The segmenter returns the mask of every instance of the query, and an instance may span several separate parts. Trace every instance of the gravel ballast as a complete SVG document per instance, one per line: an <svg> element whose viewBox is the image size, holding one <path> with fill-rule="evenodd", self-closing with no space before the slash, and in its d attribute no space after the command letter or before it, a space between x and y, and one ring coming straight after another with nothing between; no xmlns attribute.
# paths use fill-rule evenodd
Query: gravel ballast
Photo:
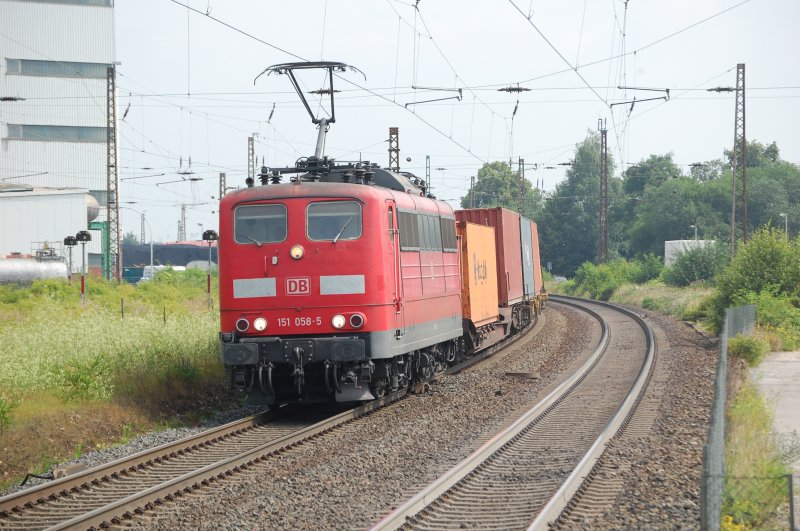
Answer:
<svg viewBox="0 0 800 531"><path fill-rule="evenodd" d="M280 457L252 467L247 473L218 482L201 496L179 499L168 505L168 512L154 521L140 520L141 525L166 529L183 528L230 529L253 528L280 529L355 529L368 527L385 514L471 453L483 438L496 432L512 412L536 402L536 397L557 384L565 372L576 367L578 358L587 356L594 346L599 327L593 320L572 310L551 308L546 311L546 323L538 333L517 343L502 356L464 373L443 378L432 385L430 392L413 396L286 453ZM542 378L533 380L505 376L505 372L538 372ZM569 334L573 330L585 330L586 334Z"/></svg>
<svg viewBox="0 0 800 531"><path fill-rule="evenodd" d="M209 529L345 529L366 528L472 452L480 444L545 395L586 358L599 338L598 324L584 315L563 306L549 305L542 327L502 353L463 373L438 379L427 393L412 396L240 473L162 506L157 514L138 517L127 525L164 529L188 528ZM646 423L645 435L621 437L600 461L623 479L605 513L589 515L577 513L565 528L692 528L700 526L698 504L700 464L713 388L716 344L674 319L647 313L662 351L657 361L654 391L650 392L654 413ZM141 437L124 446L86 454L78 460L92 467L256 412L252 407L226 413L199 428L170 430ZM537 380L511 376L505 373L535 373Z"/></svg>

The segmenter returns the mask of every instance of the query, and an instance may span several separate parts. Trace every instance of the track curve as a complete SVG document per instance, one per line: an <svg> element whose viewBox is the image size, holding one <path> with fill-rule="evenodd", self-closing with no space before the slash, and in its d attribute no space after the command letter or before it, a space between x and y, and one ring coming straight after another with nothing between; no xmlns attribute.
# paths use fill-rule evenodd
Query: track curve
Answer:
<svg viewBox="0 0 800 531"><path fill-rule="evenodd" d="M653 364L654 346L652 333L646 323L633 313L606 304L559 297L554 302L581 307L592 306L591 312L607 325L601 344L581 369L511 426L487 442L475 453L378 523L373 529L449 529L461 527L496 529L544 528L560 514L608 443L632 410L648 378Z"/></svg>

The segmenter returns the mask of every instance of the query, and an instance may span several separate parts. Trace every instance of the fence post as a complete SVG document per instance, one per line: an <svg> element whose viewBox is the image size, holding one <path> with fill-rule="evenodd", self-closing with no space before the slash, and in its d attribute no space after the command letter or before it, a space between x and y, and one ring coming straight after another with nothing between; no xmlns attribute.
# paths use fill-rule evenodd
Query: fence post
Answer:
<svg viewBox="0 0 800 531"><path fill-rule="evenodd" d="M787 475L788 487L789 515L789 527L790 531L795 531L794 501L793 486L793 477L792 473Z"/></svg>

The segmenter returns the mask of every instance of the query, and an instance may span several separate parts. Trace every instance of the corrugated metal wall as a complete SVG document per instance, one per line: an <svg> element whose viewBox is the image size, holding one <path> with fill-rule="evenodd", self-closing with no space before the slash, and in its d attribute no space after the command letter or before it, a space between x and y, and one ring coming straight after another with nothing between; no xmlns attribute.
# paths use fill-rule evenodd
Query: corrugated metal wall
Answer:
<svg viewBox="0 0 800 531"><path fill-rule="evenodd" d="M54 125L106 127L106 79L87 79L75 77L50 77L13 74L7 72L7 59L27 59L111 64L115 61L114 8L108 7L8 0L0 0L0 95L20 97L26 100L0 103L0 121L11 124ZM0 178L5 182L54 187L74 187L104 190L106 186L106 143L10 140L6 124L0 124Z"/></svg>
<svg viewBox="0 0 800 531"><path fill-rule="evenodd" d="M32 242L63 241L63 237L87 228L85 189L106 192L106 142L64 142L9 139L8 124L106 127L106 79L36 76L8 73L7 59L113 64L116 59L114 16L113 7L17 0L0 0L0 95L24 98L24 101L0 102L0 183L26 184L37 187L74 188L84 189L67 195L41 193L22 198L6 198L2 202L2 220L0 224L0 252L30 252ZM92 232L93 240L87 247L89 253L101 253L100 232ZM98 221L106 219L104 207Z"/></svg>

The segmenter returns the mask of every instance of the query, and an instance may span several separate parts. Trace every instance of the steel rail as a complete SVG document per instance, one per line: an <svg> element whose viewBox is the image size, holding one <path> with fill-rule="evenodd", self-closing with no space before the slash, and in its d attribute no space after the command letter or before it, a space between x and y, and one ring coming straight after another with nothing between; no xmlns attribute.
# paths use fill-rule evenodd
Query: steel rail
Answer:
<svg viewBox="0 0 800 531"><path fill-rule="evenodd" d="M157 461L242 432L248 429L276 419L284 413L281 408L250 416L200 433L180 440L171 442L124 457L96 467L55 480L51 482L13 493L0 498L0 516L7 516L17 507L36 503L69 491L74 491L90 483L96 479L134 469L140 465Z"/></svg>
<svg viewBox="0 0 800 531"><path fill-rule="evenodd" d="M328 431L340 425L367 414L406 395L406 391L402 390L319 422L309 427L274 440L222 461L207 466L89 512L52 527L53 530L81 528L94 528L121 523L123 518L137 512L142 512L146 507L163 499L169 499L183 492L194 490L265 459L288 447L295 445Z"/></svg>
<svg viewBox="0 0 800 531"><path fill-rule="evenodd" d="M540 512L529 527L529 531L549 529L549 524L556 520L585 481L589 478L591 471L604 452L607 446L632 415L650 378L654 366L655 348L655 341L652 330L642 318L629 310L610 304L598 301L591 301L596 304L614 309L629 316L640 325L646 336L648 349L645 361L641 367L635 383L627 395L621 407L595 442L564 483ZM564 300L580 300L565 297Z"/></svg>
<svg viewBox="0 0 800 531"><path fill-rule="evenodd" d="M468 476L488 458L517 436L529 425L536 422L556 406L581 382L597 363L603 354L609 343L609 332L606 323L600 315L589 309L582 307L581 309L595 318L601 324L602 333L599 344L592 354L583 365L542 400L530 409L511 425L490 439L472 454L453 467L443 475L371 527L372 530L398 529L408 522L407 520L421 511L454 486ZM579 305L568 301L561 301L551 296L554 302L575 306Z"/></svg>

